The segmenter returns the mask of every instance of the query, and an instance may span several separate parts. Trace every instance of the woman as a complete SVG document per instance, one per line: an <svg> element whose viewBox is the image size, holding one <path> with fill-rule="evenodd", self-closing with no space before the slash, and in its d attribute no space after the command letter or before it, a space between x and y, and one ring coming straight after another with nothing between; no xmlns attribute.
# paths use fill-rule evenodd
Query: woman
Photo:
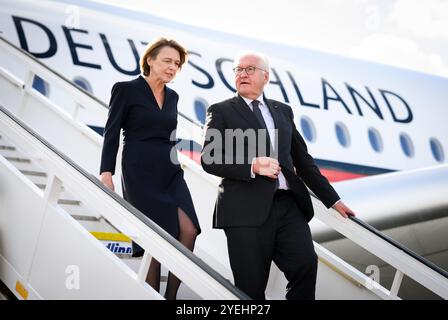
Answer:
<svg viewBox="0 0 448 320"><path fill-rule="evenodd" d="M123 195L125 199L187 247L188 249L193 250L196 237L200 232L199 224L188 188L183 177L183 171L175 159L170 159L175 142L169 139L177 124L177 110L178 94L166 86L175 76L187 59L187 51L175 41L164 38L157 38L148 45L140 61L141 75L134 80L116 83L112 89L109 114L105 128L100 171L102 183L114 191L112 177L115 170L116 157L120 138L120 129L123 129L124 143L122 158L122 175ZM156 290L160 290L160 263L153 258L151 262L146 281ZM165 294L165 299L175 299L181 281L169 272L167 287ZM143 249L133 242L133 256L143 256Z"/></svg>

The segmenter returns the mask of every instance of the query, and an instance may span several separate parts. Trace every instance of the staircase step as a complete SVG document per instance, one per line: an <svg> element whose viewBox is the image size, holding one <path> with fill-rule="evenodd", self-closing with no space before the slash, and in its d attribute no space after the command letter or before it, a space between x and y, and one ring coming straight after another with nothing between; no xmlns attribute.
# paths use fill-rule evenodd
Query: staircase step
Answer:
<svg viewBox="0 0 448 320"><path fill-rule="evenodd" d="M98 218L94 216L86 215L71 215L75 220L80 221L100 221L101 218Z"/></svg>
<svg viewBox="0 0 448 320"><path fill-rule="evenodd" d="M58 202L58 204L67 205L79 206L81 205L81 201L77 200L65 199L59 199Z"/></svg>
<svg viewBox="0 0 448 320"><path fill-rule="evenodd" d="M111 234L118 234L119 232L116 228L105 219L102 216L98 219L92 217L92 219L87 219L83 218L79 219L79 216L71 216L74 218L87 230L90 232L102 233Z"/></svg>
<svg viewBox="0 0 448 320"><path fill-rule="evenodd" d="M62 204L59 204L66 212L72 216L77 216L96 217L99 219L101 215L94 212L92 212L92 208L88 207L87 207L81 202L82 203L78 206Z"/></svg>
<svg viewBox="0 0 448 320"><path fill-rule="evenodd" d="M19 164L17 169L28 179L33 183L37 185L40 184L45 186L48 182L48 178L46 173L44 172L39 171L35 170L29 170L24 168L20 168L21 165ZM23 164L26 165L28 164Z"/></svg>
<svg viewBox="0 0 448 320"><path fill-rule="evenodd" d="M0 145L0 150L16 151L16 148L14 146L4 145Z"/></svg>
<svg viewBox="0 0 448 320"><path fill-rule="evenodd" d="M31 164L31 160L29 159L17 157L14 157L6 156L5 159L11 162L13 162L26 163Z"/></svg>
<svg viewBox="0 0 448 320"><path fill-rule="evenodd" d="M0 145L0 155L1 155L6 158L7 157L20 157L22 156L14 146L6 145Z"/></svg>
<svg viewBox="0 0 448 320"><path fill-rule="evenodd" d="M43 177L47 177L47 174L44 172L29 170L20 170L21 173L28 176Z"/></svg>
<svg viewBox="0 0 448 320"><path fill-rule="evenodd" d="M120 259L136 259L134 258L133 258L131 254L121 253L114 253L116 257L117 256Z"/></svg>
<svg viewBox="0 0 448 320"><path fill-rule="evenodd" d="M44 172L47 170L42 169L42 168L35 165L31 159L26 159L26 158L19 155L3 155L4 158L18 170L23 173L24 172L28 173L29 172ZM40 179L45 179L46 181L46 177L42 176L32 175L27 175L28 179L29 179L36 183L36 182L40 183L43 181L36 181L35 179L39 180Z"/></svg>

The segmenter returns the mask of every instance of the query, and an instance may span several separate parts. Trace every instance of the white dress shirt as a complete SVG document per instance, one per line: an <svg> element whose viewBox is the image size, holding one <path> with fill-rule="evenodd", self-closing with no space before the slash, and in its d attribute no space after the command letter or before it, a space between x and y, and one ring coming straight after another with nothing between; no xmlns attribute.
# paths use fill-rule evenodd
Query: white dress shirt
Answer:
<svg viewBox="0 0 448 320"><path fill-rule="evenodd" d="M276 135L276 130L275 126L274 121L267 105L264 102L262 95L256 99L260 102L259 104L259 108L261 112L267 128L272 147L275 147ZM278 179L279 185L278 189L285 189L285 190L289 189L286 179L281 171L277 177ZM247 99L249 98L242 97L250 109L253 111L252 106L252 99ZM255 178L255 174L253 170L254 159L253 158L251 169L251 174L252 178Z"/></svg>

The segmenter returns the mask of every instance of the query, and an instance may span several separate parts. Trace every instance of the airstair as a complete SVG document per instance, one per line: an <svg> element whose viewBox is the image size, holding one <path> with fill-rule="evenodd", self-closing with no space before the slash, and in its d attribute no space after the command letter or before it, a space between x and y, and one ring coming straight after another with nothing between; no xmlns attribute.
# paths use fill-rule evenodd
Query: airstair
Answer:
<svg viewBox="0 0 448 320"><path fill-rule="evenodd" d="M87 126L85 119L96 119L98 123L106 123L107 106L8 41L0 39L0 280L20 299L164 299L161 295L144 282L152 256L162 263L165 275L169 269L182 280L179 299L248 299L246 295L232 285L232 277L228 261L225 237L222 231L212 229L212 212L219 179L205 173L198 164L181 153L178 155L204 232L199 236L193 254L144 215L120 197L119 169L114 178L116 193L104 187L98 179L98 172L102 141L101 137ZM397 273L390 289L385 288L368 276L317 243L314 246L319 257L317 299L399 299L399 288L404 275L410 277L444 299L448 298L448 280L446 272L415 255L356 219L345 220L332 210L327 210L318 199L313 199L317 219L334 229L395 268ZM273 264L267 291L268 299L285 299L286 281L280 271ZM179 114L178 136L201 142L202 129ZM50 84L56 98L46 97L32 87L36 75ZM131 257L128 250L130 238L145 249L145 255L138 259Z"/></svg>

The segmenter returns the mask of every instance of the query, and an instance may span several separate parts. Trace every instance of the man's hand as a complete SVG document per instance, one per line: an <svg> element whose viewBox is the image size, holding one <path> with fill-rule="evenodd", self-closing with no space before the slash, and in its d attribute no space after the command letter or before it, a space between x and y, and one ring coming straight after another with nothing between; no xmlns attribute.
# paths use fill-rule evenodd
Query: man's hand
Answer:
<svg viewBox="0 0 448 320"><path fill-rule="evenodd" d="M273 179L277 179L278 174L281 172L281 168L278 161L276 159L268 157L259 157L254 159L253 166L253 171L254 173L259 175L266 176Z"/></svg>
<svg viewBox="0 0 448 320"><path fill-rule="evenodd" d="M347 218L350 216L355 216L355 213L341 201L339 201L333 205L332 208L339 212L339 214L345 218Z"/></svg>

